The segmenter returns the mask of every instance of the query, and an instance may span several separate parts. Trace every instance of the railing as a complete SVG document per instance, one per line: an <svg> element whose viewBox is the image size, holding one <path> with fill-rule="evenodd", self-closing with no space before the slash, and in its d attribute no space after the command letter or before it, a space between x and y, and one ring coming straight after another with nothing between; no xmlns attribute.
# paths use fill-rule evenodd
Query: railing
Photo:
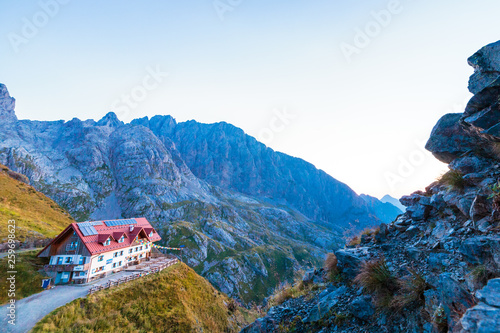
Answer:
<svg viewBox="0 0 500 333"><path fill-rule="evenodd" d="M90 288L88 292L89 295L101 290L111 288L119 285L139 278L154 273L158 273L167 268L179 262L176 258L166 263L162 263L157 266L146 272L138 273L134 273L125 277L121 278L117 280L110 280L102 285L95 285Z"/></svg>

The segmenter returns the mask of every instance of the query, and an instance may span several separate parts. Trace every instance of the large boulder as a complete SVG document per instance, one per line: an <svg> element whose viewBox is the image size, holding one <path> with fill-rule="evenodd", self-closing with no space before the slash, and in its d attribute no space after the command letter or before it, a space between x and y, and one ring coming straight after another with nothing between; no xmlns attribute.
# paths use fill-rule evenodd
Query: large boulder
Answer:
<svg viewBox="0 0 500 333"><path fill-rule="evenodd" d="M463 241L462 245L458 249L461 254L468 263L474 265L482 265L486 263L495 263L500 266L500 236L478 236L476 237L470 238Z"/></svg>
<svg viewBox="0 0 500 333"><path fill-rule="evenodd" d="M468 59L468 64L474 68L474 73L469 80L469 91L475 95L487 87L500 76L500 41L499 41L483 47Z"/></svg>
<svg viewBox="0 0 500 333"><path fill-rule="evenodd" d="M360 296L355 299L354 299L350 305L350 311L354 317L367 321L368 320L372 317L375 312L371 301L371 297L369 296Z"/></svg>
<svg viewBox="0 0 500 333"><path fill-rule="evenodd" d="M492 206L488 199L488 197L484 195L477 195L471 205L470 212L470 216L474 222L476 222L482 219L487 216L491 215L492 210Z"/></svg>
<svg viewBox="0 0 500 333"><path fill-rule="evenodd" d="M498 97L500 93L500 78L498 78L494 81L486 88L474 95L468 103L465 109L463 117L469 117L488 108L492 106L498 102Z"/></svg>
<svg viewBox="0 0 500 333"><path fill-rule="evenodd" d="M444 273L439 275L437 289L439 302L442 306L447 319L448 324L451 329L459 322L454 314L455 314L457 310L469 308L473 303L473 296L449 273Z"/></svg>
<svg viewBox="0 0 500 333"><path fill-rule="evenodd" d="M484 288L476 293L476 297L480 302L475 306L467 310L461 320L462 328L462 332L485 332L500 332L500 279L491 279Z"/></svg>
<svg viewBox="0 0 500 333"><path fill-rule="evenodd" d="M444 115L438 122L433 129L425 148L431 152L436 158L445 163L449 163L467 152L474 150L480 142L480 139L466 131L460 123L460 120L463 114L456 113Z"/></svg>
<svg viewBox="0 0 500 333"><path fill-rule="evenodd" d="M481 290L479 290L476 294L477 299L491 306L494 306L500 308L500 278L495 278L497 279L492 279L488 281L487 285Z"/></svg>
<svg viewBox="0 0 500 333"><path fill-rule="evenodd" d="M319 321L329 315L332 308L337 305L339 301L341 296L346 293L347 289L344 285L340 287L321 298L317 305L312 308L308 314L302 321L305 323L310 323Z"/></svg>
<svg viewBox="0 0 500 333"><path fill-rule="evenodd" d="M492 164L488 160L474 156L464 156L464 157L456 159L450 163L449 168L459 172L464 175L475 173L479 173Z"/></svg>
<svg viewBox="0 0 500 333"><path fill-rule="evenodd" d="M500 309L483 303L479 303L479 304L467 310L465 314L461 320L462 329L461 333L495 333L499 332L500 322Z"/></svg>
<svg viewBox="0 0 500 333"><path fill-rule="evenodd" d="M368 248L364 247L363 248L347 249L340 249L335 252L338 262L337 266L345 276L347 279L351 280L355 278L359 271L360 266L362 262L367 259L368 255Z"/></svg>

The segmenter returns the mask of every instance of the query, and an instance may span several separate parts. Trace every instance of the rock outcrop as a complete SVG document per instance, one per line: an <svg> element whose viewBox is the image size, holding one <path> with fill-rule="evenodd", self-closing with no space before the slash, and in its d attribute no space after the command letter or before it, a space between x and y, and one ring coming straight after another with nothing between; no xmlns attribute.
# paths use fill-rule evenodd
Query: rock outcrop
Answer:
<svg viewBox="0 0 500 333"><path fill-rule="evenodd" d="M12 122L17 120L14 109L15 109L15 99L10 96L6 86L5 85L0 83L0 118L2 122Z"/></svg>
<svg viewBox="0 0 500 333"><path fill-rule="evenodd" d="M500 332L500 111L499 107L500 89L500 41L484 47L468 60L475 71L469 82L469 89L474 94L463 114L448 114L442 117L434 128L426 147L440 160L449 164L450 171L424 190L400 198L407 211L391 223L363 235L335 252L337 263L334 275L317 272L320 282L305 295L285 301L268 312L264 319L275 324L274 333L283 330L310 332ZM313 316L325 305L321 303L325 293L344 287L344 292L328 309L329 313Z"/></svg>

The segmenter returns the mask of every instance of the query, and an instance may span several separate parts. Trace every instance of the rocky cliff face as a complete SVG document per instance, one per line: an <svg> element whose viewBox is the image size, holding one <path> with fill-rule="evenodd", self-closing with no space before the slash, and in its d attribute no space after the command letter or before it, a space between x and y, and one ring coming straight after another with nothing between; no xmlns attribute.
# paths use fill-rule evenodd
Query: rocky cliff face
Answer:
<svg viewBox="0 0 500 333"><path fill-rule="evenodd" d="M11 97L10 97L9 93L5 85L1 84L0 85L0 119L5 122L10 122L15 121L18 119L16 118L14 109L15 107L15 99Z"/></svg>
<svg viewBox="0 0 500 333"><path fill-rule="evenodd" d="M500 326L500 175L500 132L499 87L500 67L500 41L484 47L468 60L475 71L469 82L469 89L474 94L463 114L447 114L436 124L426 147L440 160L449 164L450 171L425 189L404 197L400 201L407 208L406 212L388 225L382 224L378 230L362 235L360 244L351 244L335 252L338 264L327 274L323 269L307 272L303 282L315 284L313 291L302 297L288 300L270 309L267 315L244 330L246 332L277 332L283 329L312 332L500 332Z"/></svg>
<svg viewBox="0 0 500 333"><path fill-rule="evenodd" d="M99 121L74 119L70 121L42 122L16 119L13 101L4 85L0 85L0 162L28 177L32 185L69 211L76 220L124 218L138 216L147 217L160 231L167 246L186 245L184 259L222 291L246 301L263 299L278 282L292 278L295 271L322 261L326 249L338 248L345 227L363 228L380 222L368 205L349 188L306 162L271 150L245 134L242 130L225 123L207 125L194 122L178 123L170 116L137 119L126 125L111 112Z"/></svg>
<svg viewBox="0 0 500 333"><path fill-rule="evenodd" d="M337 229L355 221L361 226L373 224L373 213L362 199L347 186L303 160L274 151L246 134L240 129L227 123L201 124L193 121L177 124L171 116L164 117L144 118L131 122L147 127L161 139L173 142L183 160L194 175L212 185L231 190L248 195L267 199L277 203L293 207L309 218L328 227Z"/></svg>

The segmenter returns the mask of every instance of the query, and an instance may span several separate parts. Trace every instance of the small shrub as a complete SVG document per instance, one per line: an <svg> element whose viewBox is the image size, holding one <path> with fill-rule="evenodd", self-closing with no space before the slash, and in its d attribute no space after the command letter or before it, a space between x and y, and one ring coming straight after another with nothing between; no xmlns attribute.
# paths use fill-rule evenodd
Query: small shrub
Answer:
<svg viewBox="0 0 500 333"><path fill-rule="evenodd" d="M468 275L472 277L473 283L482 287L489 281L487 280L494 278L499 277L500 274L492 268L492 265L487 264L485 265L480 265L476 266L472 269Z"/></svg>
<svg viewBox="0 0 500 333"><path fill-rule="evenodd" d="M440 304L435 310L432 316L432 322L433 326L437 329L438 332L447 332L448 330L448 325L447 318L445 312L444 307Z"/></svg>
<svg viewBox="0 0 500 333"><path fill-rule="evenodd" d="M236 304L235 300L231 298L228 302L227 305L228 311L231 313L233 313L238 309L238 305Z"/></svg>
<svg viewBox="0 0 500 333"><path fill-rule="evenodd" d="M325 276L325 280L329 281L330 282L338 282L342 279L341 278L340 272L337 266L338 262L337 258L334 253L328 253L326 259L324 263Z"/></svg>
<svg viewBox="0 0 500 333"><path fill-rule="evenodd" d="M394 291L395 289L396 280L390 271L386 263L385 258L381 258L361 263L360 273L355 277L354 282L364 287L370 292L376 292L384 290L390 290Z"/></svg>
<svg viewBox="0 0 500 333"><path fill-rule="evenodd" d="M500 211L500 181L499 181L491 186L490 185L490 189L493 193L487 198L489 199L493 199L493 205L495 209L495 210Z"/></svg>
<svg viewBox="0 0 500 333"><path fill-rule="evenodd" d="M468 297L464 300L466 304L453 302L450 306L450 315L452 319L453 322L459 322L460 320L468 309L477 305L478 301L474 296L469 296L471 297Z"/></svg>
<svg viewBox="0 0 500 333"><path fill-rule="evenodd" d="M334 313L334 317L333 322L337 325L343 325L346 321L350 319L351 315L350 314L340 313Z"/></svg>
<svg viewBox="0 0 500 333"><path fill-rule="evenodd" d="M330 272L335 271L336 273L338 269L337 266L338 262L337 258L334 253L328 253L324 263L324 269L326 272Z"/></svg>
<svg viewBox="0 0 500 333"><path fill-rule="evenodd" d="M460 172L453 170L451 170L446 173L442 175L438 181L440 184L448 186L451 189L460 191L464 189L466 185L466 182L463 176Z"/></svg>
<svg viewBox="0 0 500 333"><path fill-rule="evenodd" d="M356 246L360 244L361 242L361 241L360 237L356 236L353 237L348 241L347 246Z"/></svg>
<svg viewBox="0 0 500 333"><path fill-rule="evenodd" d="M360 271L354 280L355 283L363 287L374 296L375 303L378 307L387 308L390 306L393 296L397 288L397 280L390 271L384 257L369 261L363 262L361 266Z"/></svg>
<svg viewBox="0 0 500 333"><path fill-rule="evenodd" d="M380 231L380 227L376 227L372 228L366 228L362 231L361 235L372 236L376 236Z"/></svg>
<svg viewBox="0 0 500 333"><path fill-rule="evenodd" d="M269 300L268 304L271 306L279 305L281 304L292 297L291 292L292 285L291 284L287 282L278 286L274 291Z"/></svg>
<svg viewBox="0 0 500 333"><path fill-rule="evenodd" d="M425 304L424 292L432 288L431 284L428 284L422 275L412 268L408 268L409 273L410 271L410 276L402 279L398 279L398 283L400 294L394 297L391 304L393 308L397 310L401 310L411 305L415 305L420 306Z"/></svg>

